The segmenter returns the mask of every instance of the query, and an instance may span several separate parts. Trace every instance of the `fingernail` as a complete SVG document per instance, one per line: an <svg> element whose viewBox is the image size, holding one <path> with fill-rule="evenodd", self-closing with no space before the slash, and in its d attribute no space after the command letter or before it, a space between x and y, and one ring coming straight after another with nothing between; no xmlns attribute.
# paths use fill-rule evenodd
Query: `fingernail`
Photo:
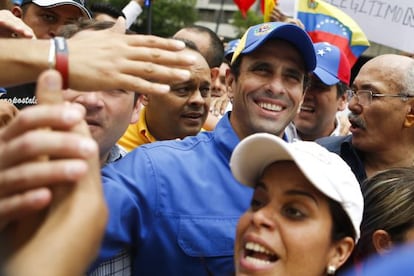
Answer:
<svg viewBox="0 0 414 276"><path fill-rule="evenodd" d="M177 69L177 72L178 76L184 80L186 80L190 79L191 75L190 71L181 69Z"/></svg>
<svg viewBox="0 0 414 276"><path fill-rule="evenodd" d="M184 49L186 46L184 42L179 40L173 39L171 40L173 40L173 44L175 44L174 46L179 49Z"/></svg>
<svg viewBox="0 0 414 276"><path fill-rule="evenodd" d="M27 199L33 203L41 201L43 201L49 197L50 193L50 191L45 188L43 188L41 189L32 191L31 193L30 191L29 198Z"/></svg>
<svg viewBox="0 0 414 276"><path fill-rule="evenodd" d="M68 108L64 110L62 115L63 117L64 122L69 123L79 122L79 121L83 119L83 115L78 109L74 108Z"/></svg>
<svg viewBox="0 0 414 276"><path fill-rule="evenodd" d="M81 150L84 154L84 156L88 156L93 153L97 151L97 145L95 141L90 139L83 139L80 144L80 148Z"/></svg>
<svg viewBox="0 0 414 276"><path fill-rule="evenodd" d="M66 165L64 170L67 177L71 179L75 179L80 175L81 175L87 171L87 165L85 162L81 161L79 162L71 162L71 163Z"/></svg>
<svg viewBox="0 0 414 276"><path fill-rule="evenodd" d="M196 62L197 58L194 54L185 53L184 55L183 53L182 59L186 62L192 64L194 64Z"/></svg>
<svg viewBox="0 0 414 276"><path fill-rule="evenodd" d="M48 75L46 78L46 82L48 89L56 91L61 90L61 85L59 79L54 75Z"/></svg>
<svg viewBox="0 0 414 276"><path fill-rule="evenodd" d="M161 84L155 84L156 88L155 86L156 91L159 91L161 93L168 93L170 91L170 87L169 85Z"/></svg>

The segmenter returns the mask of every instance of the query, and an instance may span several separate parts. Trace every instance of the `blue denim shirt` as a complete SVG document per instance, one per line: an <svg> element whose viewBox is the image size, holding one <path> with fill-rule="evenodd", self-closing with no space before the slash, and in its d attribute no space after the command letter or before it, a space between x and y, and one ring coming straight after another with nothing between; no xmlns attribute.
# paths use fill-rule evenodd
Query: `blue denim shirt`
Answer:
<svg viewBox="0 0 414 276"><path fill-rule="evenodd" d="M213 132L202 132L196 136L179 141L164 141L144 145L129 153L122 159L103 168L104 191L109 206L110 214L106 235L97 262L103 261L125 248L131 249L134 275L234 275L233 253L235 230L239 217L249 206L253 191L252 189L242 185L233 178L229 166L229 161L233 150L240 140L230 125L228 113L220 121Z"/></svg>

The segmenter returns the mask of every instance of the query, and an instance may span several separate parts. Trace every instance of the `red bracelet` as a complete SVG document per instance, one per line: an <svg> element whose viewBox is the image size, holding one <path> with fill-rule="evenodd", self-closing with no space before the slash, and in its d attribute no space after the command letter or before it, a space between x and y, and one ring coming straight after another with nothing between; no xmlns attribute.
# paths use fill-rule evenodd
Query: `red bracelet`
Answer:
<svg viewBox="0 0 414 276"><path fill-rule="evenodd" d="M68 75L69 71L68 64L68 50L65 38L61 37L54 37L56 55L55 56L56 60L55 64L55 68L61 75L63 83L63 89L67 89L68 87Z"/></svg>

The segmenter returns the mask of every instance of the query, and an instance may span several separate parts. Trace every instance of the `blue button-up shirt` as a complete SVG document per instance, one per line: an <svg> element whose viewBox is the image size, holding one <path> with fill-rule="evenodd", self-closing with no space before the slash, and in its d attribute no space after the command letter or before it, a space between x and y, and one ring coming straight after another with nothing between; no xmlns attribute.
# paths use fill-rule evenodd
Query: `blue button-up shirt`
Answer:
<svg viewBox="0 0 414 276"><path fill-rule="evenodd" d="M102 261L116 254L122 249L128 248L132 251L134 275L229 275L234 274L233 251L236 225L241 214L248 209L253 190L237 182L231 174L229 163L232 152L240 140L231 126L227 113L220 121L213 132L202 132L196 136L179 141L164 141L144 145L129 153L122 159L105 167L103 171L104 190L110 212L109 223L98 261Z"/></svg>

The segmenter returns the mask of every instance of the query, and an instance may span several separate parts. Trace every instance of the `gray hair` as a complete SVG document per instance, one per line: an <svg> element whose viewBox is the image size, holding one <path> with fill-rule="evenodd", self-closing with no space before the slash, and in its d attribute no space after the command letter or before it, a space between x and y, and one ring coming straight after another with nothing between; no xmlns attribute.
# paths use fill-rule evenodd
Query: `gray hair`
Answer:
<svg viewBox="0 0 414 276"><path fill-rule="evenodd" d="M402 91L404 92L403 94L407 95L414 96L414 60L412 60L409 65L402 80Z"/></svg>

